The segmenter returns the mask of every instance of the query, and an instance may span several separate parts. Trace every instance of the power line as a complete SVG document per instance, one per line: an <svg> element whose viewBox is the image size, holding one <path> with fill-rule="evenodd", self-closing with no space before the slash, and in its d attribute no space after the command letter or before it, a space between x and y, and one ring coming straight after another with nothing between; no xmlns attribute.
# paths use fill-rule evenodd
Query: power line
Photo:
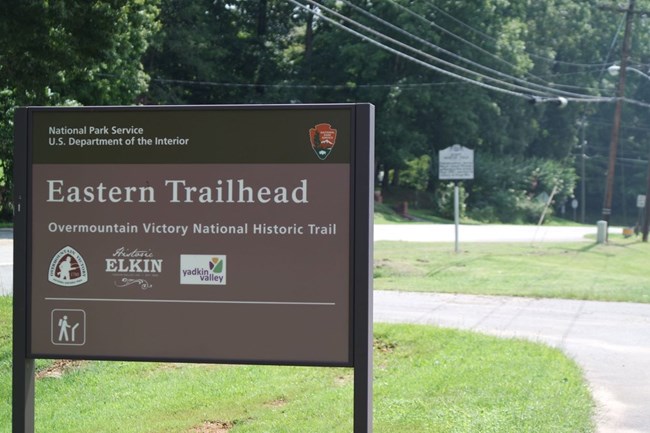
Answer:
<svg viewBox="0 0 650 433"><path fill-rule="evenodd" d="M416 83L358 84L353 85L343 84L312 84L290 83L262 84L264 83L240 83L220 82L201 80L194 80L172 79L152 77L150 82L188 85L218 87L253 88L302 89L317 89L350 90L368 88L391 88L416 89L424 87L436 87L454 85L467 84L476 85L476 82L463 80L464 82L460 83L456 81L450 82ZM567 100L577 102L614 102L616 98L605 97L603 98L596 97L583 100L576 98L567 98ZM650 108L650 104L626 98L623 98L624 101L633 104L646 108ZM99 76L119 78L117 74L96 74ZM523 94L519 94L523 97L530 100L532 95ZM637 126L636 129L642 129Z"/></svg>
<svg viewBox="0 0 650 433"><path fill-rule="evenodd" d="M432 70L469 84L538 102L559 101L554 97L550 97L549 94L555 95L559 90L549 87L539 86L548 93L535 96L532 89L498 80L445 61L394 39L310 0L306 0L320 9L326 10L342 19L376 35L434 61L442 62L446 65L459 69L466 73L510 87L525 90L525 93L512 91L495 85L490 85L437 67L377 41L368 36L353 30L314 10L294 0L289 0L295 5L343 30L356 36L382 49ZM326 88L339 90L372 87L386 87L415 88L423 86L431 86L444 85L440 83L412 83L356 85L300 84L285 83L271 84L249 83L219 83L208 81L195 81L156 78L152 80L161 83L174 83L179 84L232 87L271 88L300 88L311 89ZM574 95L577 97L564 98L568 101L583 102L612 102L618 98L592 96L566 92L570 95ZM644 107L650 107L650 105L639 101L623 98L623 100L632 104ZM495 73L503 74L500 72L458 56L458 58L485 68ZM425 43L428 42L403 30L403 32ZM518 79L529 86L536 86L524 80ZM433 44L435 48L449 52ZM387 23L395 29L400 28ZM502 74L512 78L517 78Z"/></svg>
<svg viewBox="0 0 650 433"><path fill-rule="evenodd" d="M391 4L419 20L424 22L430 26L437 29L459 41L493 58L498 61L507 65L517 70L517 66L484 49L481 47L461 37L432 21L428 20L405 6L401 5L393 0L386 0ZM533 75L528 74L534 78L538 78Z"/></svg>
<svg viewBox="0 0 650 433"><path fill-rule="evenodd" d="M271 89L275 88L286 89L320 89L343 90L353 90L362 88L408 88L419 89L425 87L434 87L461 84L456 81L416 83L396 83L374 84L318 84L284 83L268 84L258 83L242 83L220 82L204 80L194 80L172 79L152 77L149 81L160 83L217 87L254 88L267 88ZM114 74L96 74L102 76L119 77Z"/></svg>
<svg viewBox="0 0 650 433"><path fill-rule="evenodd" d="M432 8L458 24L479 35L483 38L488 39L494 42L498 42L498 40L492 36L475 28L456 18L454 16L435 5L431 0L426 1ZM523 52L534 58L556 64L560 64L569 66L584 67L588 68L591 67L595 67L602 68L610 65L607 63L587 63L567 62L551 58L527 51Z"/></svg>
<svg viewBox="0 0 650 433"><path fill-rule="evenodd" d="M606 71L606 67L612 63L608 60L615 48L617 38L625 22L624 16L620 21L618 27L608 51L607 57L605 63L596 63L584 64L572 62L565 62L540 56L524 51L532 57L555 63L582 67L587 68L598 68L599 74L598 80L599 82ZM405 6L399 4L392 0L386 0L390 3L420 20L438 29L460 41L512 67L516 67L498 56L459 36L439 25L431 21L426 19ZM564 84L550 83L544 78L527 73L526 75L539 81L545 82L547 86L555 90L563 88L568 89L596 91L600 94L601 89L596 89L579 86L575 86ZM496 39L468 25L435 5L429 0L428 4L444 15L465 27L470 29L496 42ZM633 101L632 104L648 107L648 105L638 101Z"/></svg>
<svg viewBox="0 0 650 433"><path fill-rule="evenodd" d="M415 63L445 75L453 77L460 80L468 82L480 87L530 100L537 102L558 101L557 97L540 96L530 95L534 92L528 88L523 88L527 93L518 92L478 81L446 70L404 53L394 48L390 47L375 40L369 36L347 27L333 19L294 0L289 1L307 12L315 15L338 28L356 36L363 40L384 50ZM589 96L580 95L580 97L571 97L563 98L567 101L594 102L611 102L612 98ZM496 81L509 87L521 87L495 79L491 77L482 76L493 81ZM481 76L479 73L454 65L456 68L460 68L475 75ZM420 54L435 59L433 56L420 52ZM398 41L394 41L400 46L407 46ZM370 29L373 34L380 33ZM323 8L322 4L317 6L319 9ZM393 39L384 35L384 38ZM411 46L410 50L415 50Z"/></svg>
<svg viewBox="0 0 650 433"><path fill-rule="evenodd" d="M443 48L419 37L351 3L347 0L339 0L363 15L382 24L399 33L416 40L421 43L439 52L442 52L456 59L469 64L480 69L531 87L540 90L555 94L567 96L585 97L585 95L560 90L558 87L551 84L539 77L528 74L539 81L543 82L547 85L539 85L517 77L507 74L466 58ZM349 22L354 21L336 12L331 12ZM331 10L323 6L318 6L330 13ZM417 17L429 23L435 24L419 16ZM312 0L304 0L312 4L317 4ZM434 57L436 61L443 62L444 61ZM449 64L453 67L460 68L457 65ZM355 22L358 27L363 25ZM506 62L509 66L516 66ZM528 88L524 88L528 91L533 91ZM596 89L586 89L589 90L598 90ZM471 73L479 74L473 71Z"/></svg>
<svg viewBox="0 0 650 433"><path fill-rule="evenodd" d="M311 9L295 0L289 0L289 1L307 12L315 15L338 28L358 37L362 40L391 53L425 67L448 76L477 85L477 86L524 98L529 98L529 95L522 93L504 89L484 83L479 82L463 76L455 74L406 54L398 50L383 44L373 39L368 36L349 28L326 16L315 10ZM323 6L319 5L319 8Z"/></svg>

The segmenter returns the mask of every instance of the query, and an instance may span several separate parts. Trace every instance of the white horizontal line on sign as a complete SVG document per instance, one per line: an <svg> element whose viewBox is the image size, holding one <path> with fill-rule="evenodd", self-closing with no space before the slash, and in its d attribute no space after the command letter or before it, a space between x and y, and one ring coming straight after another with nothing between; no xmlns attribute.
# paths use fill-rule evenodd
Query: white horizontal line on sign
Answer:
<svg viewBox="0 0 650 433"><path fill-rule="evenodd" d="M200 304L240 304L263 305L292 305L315 306L334 306L337 304L333 302L298 302L276 301L223 301L201 300L176 300L154 299L131 299L109 298L74 298L46 297L45 301L76 301L99 302L123 302L146 303L177 303Z"/></svg>

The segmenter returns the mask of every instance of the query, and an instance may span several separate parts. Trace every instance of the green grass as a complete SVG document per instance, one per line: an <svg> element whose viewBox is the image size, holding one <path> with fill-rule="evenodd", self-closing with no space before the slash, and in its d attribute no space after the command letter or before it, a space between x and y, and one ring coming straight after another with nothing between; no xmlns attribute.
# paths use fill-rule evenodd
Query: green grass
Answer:
<svg viewBox="0 0 650 433"><path fill-rule="evenodd" d="M48 377L38 379L36 386L36 432L77 433L195 433L197 428L209 423L229 425L231 433L350 433L352 429L352 369L322 368L103 362L83 362L69 368L60 378ZM559 351L542 345L518 340L507 340L466 332L411 325L378 325L375 331L374 432L379 433L407 432L412 433L593 433L593 403L579 369ZM0 433L10 433L11 298L0 298Z"/></svg>
<svg viewBox="0 0 650 433"><path fill-rule="evenodd" d="M426 211L411 209L409 211L409 215L414 219L407 219L398 214L392 206L388 204L384 204L374 203L374 224L386 224L419 223L451 224L454 222L440 217L435 216Z"/></svg>
<svg viewBox="0 0 650 433"><path fill-rule="evenodd" d="M447 219L434 215L431 210L423 209L409 208L408 214L413 218L409 219L403 217L396 212L395 205L387 203L374 203L374 224L394 224L415 223L450 224L454 224L453 218ZM586 225L568 219L561 218L557 216L554 216L545 218L544 225L550 226L582 226ZM465 216L460 222L465 225L474 225L484 223Z"/></svg>
<svg viewBox="0 0 650 433"><path fill-rule="evenodd" d="M648 258L650 254L650 244L633 239L611 236L608 244L584 243L538 243L533 245L526 243L463 243L459 253L455 253L453 244L432 243L376 242L375 247L374 287L379 290L393 290L519 296L650 303L650 273L648 269Z"/></svg>
<svg viewBox="0 0 650 433"><path fill-rule="evenodd" d="M387 204L383 204L375 203L374 208L374 224L386 224L405 223L410 221L405 219L399 215Z"/></svg>

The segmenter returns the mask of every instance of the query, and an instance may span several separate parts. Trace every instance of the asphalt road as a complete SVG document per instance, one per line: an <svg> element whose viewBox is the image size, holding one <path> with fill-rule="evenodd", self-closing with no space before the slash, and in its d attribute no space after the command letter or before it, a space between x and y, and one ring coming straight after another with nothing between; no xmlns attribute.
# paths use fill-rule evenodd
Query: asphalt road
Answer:
<svg viewBox="0 0 650 433"><path fill-rule="evenodd" d="M650 324L650 305L644 304L577 301L394 292L375 292L374 321L416 323L472 330L507 337L524 338L545 343L559 348L581 365L590 384L597 406L598 433L646 433L650 432ZM584 234L596 234L596 228L513 226L460 226L458 242L512 242L585 241ZM455 242L454 226L427 224L405 225L375 225L375 240L394 240L436 242ZM0 230L0 295L11 295L13 283L13 238L11 230Z"/></svg>
<svg viewBox="0 0 650 433"><path fill-rule="evenodd" d="M650 304L618 303L522 298L434 294L377 291L374 295L374 321L379 322L415 323L470 330L505 337L516 337L544 343L560 349L579 364L584 372L596 401L598 433L648 433L650 429L650 340Z"/></svg>
<svg viewBox="0 0 650 433"><path fill-rule="evenodd" d="M0 229L0 296L9 295L12 293L13 287L13 231L8 229Z"/></svg>
<svg viewBox="0 0 650 433"><path fill-rule="evenodd" d="M506 225L459 225L458 243L469 242L530 242L589 241L585 236L590 234L594 236L590 241L594 242L597 231L596 226L590 227L579 226L569 227ZM381 224L374 227L375 240L422 242L455 242L455 226L447 224ZM610 233L621 232L621 228L611 227Z"/></svg>
<svg viewBox="0 0 650 433"><path fill-rule="evenodd" d="M395 292L383 292L377 291L374 302L374 320L380 322L418 323L461 329L466 329L506 337L523 338L544 343L562 350L583 368L597 405L597 433L650 433L650 315L650 305L644 304L540 299ZM587 239L586 235L596 235L597 227L479 226L461 226L459 230L459 242L542 242L575 241L594 242L594 237ZM396 225L375 225L375 241L386 240L418 242L455 242L454 225L423 224ZM611 227L609 233L621 233L622 228Z"/></svg>

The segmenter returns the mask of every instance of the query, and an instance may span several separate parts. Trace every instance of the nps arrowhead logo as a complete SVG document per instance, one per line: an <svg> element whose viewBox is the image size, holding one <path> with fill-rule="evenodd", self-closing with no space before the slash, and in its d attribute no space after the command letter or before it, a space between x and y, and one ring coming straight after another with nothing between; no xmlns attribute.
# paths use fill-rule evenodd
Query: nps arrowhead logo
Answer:
<svg viewBox="0 0 650 433"><path fill-rule="evenodd" d="M335 144L337 134L337 130L332 128L330 124L325 123L321 123L310 129L309 132L310 140L312 148L320 160L325 160L331 152Z"/></svg>

